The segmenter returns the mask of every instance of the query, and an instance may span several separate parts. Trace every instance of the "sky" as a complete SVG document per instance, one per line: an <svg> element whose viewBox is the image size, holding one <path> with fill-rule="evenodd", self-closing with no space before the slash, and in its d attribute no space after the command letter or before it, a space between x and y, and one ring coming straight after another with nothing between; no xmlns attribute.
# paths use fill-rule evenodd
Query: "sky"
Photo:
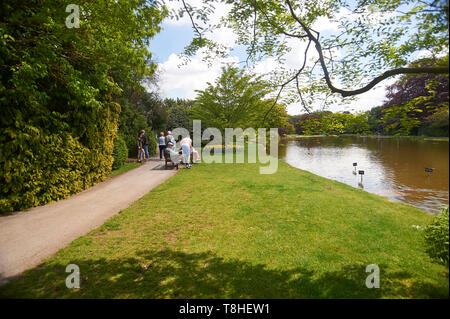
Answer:
<svg viewBox="0 0 450 319"><path fill-rule="evenodd" d="M152 58L158 64L160 77L159 88L162 97L194 99L197 95L196 90L202 90L206 88L208 82L212 83L220 74L221 67L228 63L238 63L246 59L245 50L235 44L237 37L230 29L223 28L213 34L214 40L231 48L227 57L214 60L210 65L202 61L204 52L199 52L187 63L183 64L184 60L180 55L193 37L193 32L191 23L186 14L181 20L164 19L162 26L163 30L155 36L150 43L149 50L153 53ZM359 111L365 111L382 104L385 99L385 87L393 83L396 79L389 79L367 92L357 96L356 100L348 104L339 104L331 106L328 110L335 111L349 111L353 113ZM279 65L272 58L265 58L253 66L256 73L261 74L275 70ZM286 57L285 66L290 67L298 67L302 61L298 59L296 52L301 52L303 44L292 42L290 46L294 49ZM336 23L320 17L314 27L323 34L337 30ZM287 114L293 115L305 113L299 103L286 105ZM219 16L213 16L211 21L218 21ZM218 8L221 13L226 12L226 8ZM176 2L170 5L176 6Z"/></svg>

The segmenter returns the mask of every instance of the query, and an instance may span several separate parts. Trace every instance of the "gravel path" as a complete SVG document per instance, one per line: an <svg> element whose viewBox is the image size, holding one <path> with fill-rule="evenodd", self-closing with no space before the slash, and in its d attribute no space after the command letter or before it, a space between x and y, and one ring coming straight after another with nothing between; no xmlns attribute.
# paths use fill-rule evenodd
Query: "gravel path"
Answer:
<svg viewBox="0 0 450 319"><path fill-rule="evenodd" d="M152 157L149 161L137 168L109 179L71 197L61 201L34 208L8 216L0 217L0 284L7 282L24 271L37 265L44 259L66 246L77 238L100 226L113 215L124 209L147 193L152 189L176 173L176 170L164 170L164 161Z"/></svg>

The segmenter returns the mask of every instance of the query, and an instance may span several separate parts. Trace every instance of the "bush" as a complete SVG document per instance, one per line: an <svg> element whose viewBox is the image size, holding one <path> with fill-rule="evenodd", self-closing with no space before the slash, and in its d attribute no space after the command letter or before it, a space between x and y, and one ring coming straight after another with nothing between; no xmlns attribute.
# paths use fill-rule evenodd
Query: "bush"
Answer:
<svg viewBox="0 0 450 319"><path fill-rule="evenodd" d="M2 128L0 136L0 185L2 185L0 195L0 213L16 211L63 199L71 195L79 192L105 179L110 174L113 159L111 155L114 135L97 135L98 147L88 148L68 132L50 133L42 129L16 120L16 128Z"/></svg>
<svg viewBox="0 0 450 319"><path fill-rule="evenodd" d="M425 228L425 238L427 245L427 252L431 258L439 261L444 264L449 265L449 209L450 208L446 207L435 217L432 223Z"/></svg>
<svg viewBox="0 0 450 319"><path fill-rule="evenodd" d="M115 141L114 145L113 154L112 152L113 160L112 169L114 170L118 169L123 166L127 158L128 152L127 146L126 143L123 138L119 136Z"/></svg>

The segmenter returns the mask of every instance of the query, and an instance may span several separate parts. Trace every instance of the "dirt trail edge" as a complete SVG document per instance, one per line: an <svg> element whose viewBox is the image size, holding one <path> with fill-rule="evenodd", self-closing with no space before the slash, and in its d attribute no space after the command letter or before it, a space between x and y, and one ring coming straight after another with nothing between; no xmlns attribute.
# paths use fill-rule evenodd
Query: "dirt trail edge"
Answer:
<svg viewBox="0 0 450 319"><path fill-rule="evenodd" d="M149 161L139 167L109 179L71 197L61 201L34 208L8 216L0 217L0 285L5 283L19 275L24 271L37 265L44 259L66 246L77 238L100 226L108 219L120 211L128 207L135 201L176 173L176 170L164 170L164 162L152 157Z"/></svg>

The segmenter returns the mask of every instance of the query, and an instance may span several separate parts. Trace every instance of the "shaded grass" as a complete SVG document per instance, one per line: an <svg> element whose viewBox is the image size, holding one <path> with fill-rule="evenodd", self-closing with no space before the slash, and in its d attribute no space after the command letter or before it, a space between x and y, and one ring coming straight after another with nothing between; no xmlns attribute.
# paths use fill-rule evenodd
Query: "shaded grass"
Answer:
<svg viewBox="0 0 450 319"><path fill-rule="evenodd" d="M124 165L120 168L116 170L113 170L109 175L109 177L113 177L126 172L132 169L139 167L141 164L142 163L135 162L131 162L129 163L124 163Z"/></svg>
<svg viewBox="0 0 450 319"><path fill-rule="evenodd" d="M259 164L197 164L190 170L182 170L129 207L86 236L81 237L34 269L26 272L22 277L0 288L0 297L52 298L338 298L448 298L448 270L444 266L433 263L425 252L423 236L413 225L425 226L432 217L423 211L309 173L280 162L277 173L270 175L259 175ZM81 273L81 289L67 289L65 285L65 266L71 263L79 265ZM380 289L368 289L365 285L366 275L365 266L376 263L380 268Z"/></svg>

